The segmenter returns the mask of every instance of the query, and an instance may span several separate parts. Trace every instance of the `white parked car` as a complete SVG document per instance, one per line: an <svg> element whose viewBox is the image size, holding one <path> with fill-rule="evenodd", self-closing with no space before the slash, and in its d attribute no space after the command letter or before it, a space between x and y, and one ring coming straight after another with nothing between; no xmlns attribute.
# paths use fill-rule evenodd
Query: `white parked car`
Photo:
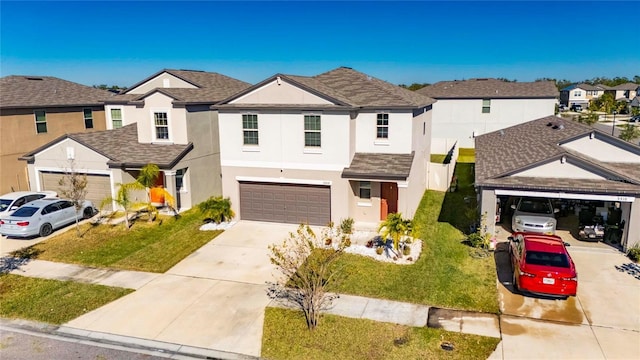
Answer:
<svg viewBox="0 0 640 360"><path fill-rule="evenodd" d="M52 191L33 192L31 191L19 191L5 194L0 197L0 219L7 216L12 214L16 210L23 205L30 202L47 197L53 198L57 197L57 193Z"/></svg>
<svg viewBox="0 0 640 360"><path fill-rule="evenodd" d="M560 211L558 209L554 209L550 200L546 198L536 198L522 197L516 205L510 205L515 211L512 218L512 232L524 232L541 233L547 235L554 235L556 229L557 221L554 214Z"/></svg>
<svg viewBox="0 0 640 360"><path fill-rule="evenodd" d="M43 198L24 205L15 211L11 215L0 220L0 234L9 237L23 237L40 236L44 237L50 235L54 230L74 222L78 219L89 218L95 215L98 212L90 201L84 201L82 208L78 212L71 201L57 198Z"/></svg>

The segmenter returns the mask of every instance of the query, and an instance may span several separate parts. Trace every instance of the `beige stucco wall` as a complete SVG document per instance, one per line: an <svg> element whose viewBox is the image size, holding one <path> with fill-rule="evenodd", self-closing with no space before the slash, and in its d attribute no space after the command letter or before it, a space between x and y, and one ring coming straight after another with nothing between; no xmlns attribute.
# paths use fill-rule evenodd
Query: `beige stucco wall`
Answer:
<svg viewBox="0 0 640 360"><path fill-rule="evenodd" d="M275 80L231 102L233 104L325 104L329 105L333 103L320 97L310 93L290 84L284 80Z"/></svg>
<svg viewBox="0 0 640 360"><path fill-rule="evenodd" d="M356 180L351 180L349 183L349 194L348 198L349 210L349 216L353 218L356 222L373 223L380 223L381 183L379 182L371 181L371 199L361 199L359 196L359 185L360 181Z"/></svg>
<svg viewBox="0 0 640 360"><path fill-rule="evenodd" d="M134 108L127 107L130 113L133 113L137 123L139 143L163 143L188 144L187 138L186 109L182 107L178 108L174 107L172 98L158 92L144 98L144 108ZM169 140L161 140L156 138L155 129L154 112L166 112L168 117L169 135Z"/></svg>
<svg viewBox="0 0 640 360"><path fill-rule="evenodd" d="M134 88L126 90L126 93L131 94L144 94L156 88L163 88L167 87L172 88L197 88L197 87L168 73L162 73L154 78ZM168 80L168 86L166 86Z"/></svg>
<svg viewBox="0 0 640 360"><path fill-rule="evenodd" d="M96 131L106 129L106 124L104 110L101 106L93 107L61 108L39 108L35 110L46 110L47 133L36 134L34 109L0 109L0 194L15 191L30 189L26 170L27 166L26 162L18 160L19 157L42 146L66 133L72 133ZM91 108L93 113L93 129L85 129L83 112L84 108Z"/></svg>

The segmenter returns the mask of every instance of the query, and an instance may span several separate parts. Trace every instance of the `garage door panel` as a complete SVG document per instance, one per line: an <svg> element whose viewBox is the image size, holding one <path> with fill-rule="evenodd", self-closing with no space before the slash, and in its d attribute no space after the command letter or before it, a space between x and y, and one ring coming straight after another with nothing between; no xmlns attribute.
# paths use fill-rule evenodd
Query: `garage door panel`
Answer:
<svg viewBox="0 0 640 360"><path fill-rule="evenodd" d="M330 220L330 188L326 186L319 186L295 184L260 183L252 183L240 182L240 215L242 219L250 220L293 223L308 223L312 225L326 225Z"/></svg>
<svg viewBox="0 0 640 360"><path fill-rule="evenodd" d="M87 192L85 199L91 201L96 207L100 207L103 200L111 195L110 177L107 175L87 174L87 184L86 188ZM58 192L60 197L62 188L60 185L60 181L65 175L64 173L50 172L42 172L40 173L42 188L44 190L50 190ZM104 208L110 210L110 205Z"/></svg>

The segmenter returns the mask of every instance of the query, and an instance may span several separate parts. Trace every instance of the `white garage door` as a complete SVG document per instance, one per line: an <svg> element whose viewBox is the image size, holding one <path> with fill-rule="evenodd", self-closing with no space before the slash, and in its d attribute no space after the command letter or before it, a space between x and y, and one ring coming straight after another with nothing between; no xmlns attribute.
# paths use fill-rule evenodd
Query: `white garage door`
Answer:
<svg viewBox="0 0 640 360"><path fill-rule="evenodd" d="M99 208L103 200L111 195L110 178L108 175L87 174L87 194L85 198L93 203L96 208ZM40 172L41 182L43 190L50 190L58 192L59 196L63 197L60 192L60 179L66 174L55 172ZM104 210L110 210L112 206L105 206Z"/></svg>

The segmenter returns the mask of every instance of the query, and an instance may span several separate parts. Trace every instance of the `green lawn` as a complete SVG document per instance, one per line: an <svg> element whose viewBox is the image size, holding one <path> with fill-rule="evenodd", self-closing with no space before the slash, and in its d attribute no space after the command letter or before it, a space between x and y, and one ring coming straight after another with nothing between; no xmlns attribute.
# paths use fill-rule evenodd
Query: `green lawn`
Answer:
<svg viewBox="0 0 640 360"><path fill-rule="evenodd" d="M423 251L418 261L412 265L398 265L378 262L367 257L344 253L337 265L344 269L344 278L333 290L343 293L451 308L498 313L498 297L496 285L496 271L493 257L489 254L485 257L470 256L475 250L461 243L466 238L461 230L468 229L469 221L466 217L475 205L475 194L471 184L473 179L473 164L459 164L455 167L459 182L458 191L454 193L431 191L426 191L414 218L414 236L423 240Z"/></svg>
<svg viewBox="0 0 640 360"><path fill-rule="evenodd" d="M150 224L145 220L139 220L133 224L130 230L126 230L122 224L116 225L95 225L87 224L82 227L82 237L78 237L75 230L71 230L28 248L20 253L37 259L99 267L154 272L164 272L218 235L222 231L200 231L199 227L203 224L203 217L196 209L183 213L179 218L163 217Z"/></svg>
<svg viewBox="0 0 640 360"><path fill-rule="evenodd" d="M457 162L464 163L475 163L475 149L473 148L460 148Z"/></svg>
<svg viewBox="0 0 640 360"><path fill-rule="evenodd" d="M313 331L307 330L304 318L301 312L277 308L266 308L262 342L262 357L266 359L303 359L307 360L326 359L486 359L495 349L501 339L449 332L439 329L417 328L362 319L354 319L331 315L323 315L317 328ZM445 351L440 346L442 341L452 342L456 348L452 351Z"/></svg>
<svg viewBox="0 0 640 360"><path fill-rule="evenodd" d="M0 316L4 318L14 318L27 319L55 324L62 324L104 305L133 291L129 289L111 287L67 281L52 280L26 277L8 274L2 274L0 278Z"/></svg>

